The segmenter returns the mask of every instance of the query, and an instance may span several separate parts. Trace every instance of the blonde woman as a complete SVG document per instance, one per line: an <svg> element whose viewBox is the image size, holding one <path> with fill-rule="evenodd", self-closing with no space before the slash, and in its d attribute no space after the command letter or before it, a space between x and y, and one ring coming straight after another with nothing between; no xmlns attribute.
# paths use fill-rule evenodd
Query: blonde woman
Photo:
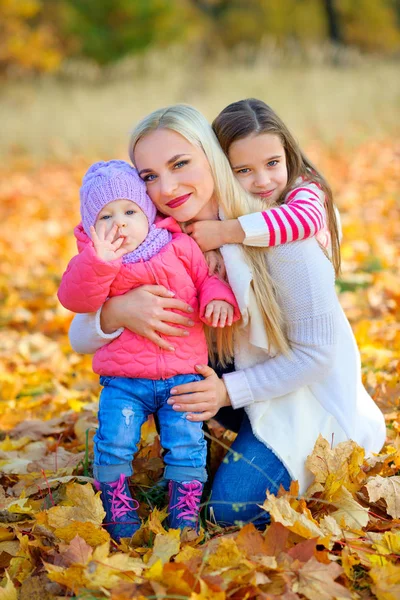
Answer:
<svg viewBox="0 0 400 600"><path fill-rule="evenodd" d="M245 408L246 412L232 449L244 459L221 464L214 480L211 501L215 520L224 524L252 520L261 528L268 522L268 516L257 506L264 501L266 489L276 492L280 484L287 488L292 478L299 479L302 492L310 481L304 463L320 432L334 444L351 437L368 451L379 451L385 439L384 417L362 386L358 351L349 325L341 309L335 292L333 267L314 238L264 249L231 244L222 249L230 282L242 311L243 323L235 338L235 372L225 373L220 377L207 365L198 365L197 372L205 377L203 381L177 386L168 401L176 411L184 412L188 420L198 421L212 418L222 407ZM248 194L237 182L211 128L203 116L191 106L177 105L156 111L141 121L134 130L130 146L131 159L147 186L148 194L160 212L184 223L217 218L219 206L224 217L230 219L265 209L261 199ZM177 289L174 296L160 286L144 286L121 297L110 299L96 315L76 317L71 328L71 342L76 351L91 352L117 335L126 327L166 348L190 326L190 317Z"/></svg>

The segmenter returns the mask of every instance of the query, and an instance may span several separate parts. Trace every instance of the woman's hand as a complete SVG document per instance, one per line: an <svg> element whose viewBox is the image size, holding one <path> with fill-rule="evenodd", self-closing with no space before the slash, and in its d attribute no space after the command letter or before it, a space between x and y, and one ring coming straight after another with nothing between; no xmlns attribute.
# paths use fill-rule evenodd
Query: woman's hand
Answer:
<svg viewBox="0 0 400 600"><path fill-rule="evenodd" d="M213 417L217 413L220 408L231 404L224 381L217 376L214 370L206 365L196 365L195 369L199 374L204 376L204 380L180 385L170 391L174 395L168 400L168 404L172 405L173 409L179 412L188 412L187 419L194 422L207 420Z"/></svg>
<svg viewBox="0 0 400 600"><path fill-rule="evenodd" d="M231 220L220 221L216 220L196 221L185 227L185 232L189 234L197 243L203 252L216 249L227 243L242 243L245 238L245 233L237 219L229 219Z"/></svg>
<svg viewBox="0 0 400 600"><path fill-rule="evenodd" d="M130 291L123 295L109 299L103 306L100 317L101 327L105 333L111 333L121 327L125 327L133 332L150 340L162 349L174 351L175 347L169 341L162 338L159 334L180 337L189 335L187 328L194 325L190 315L186 316L173 312L172 309L188 313L193 313L192 307L182 300L174 298L174 293L168 290L164 286L152 285L144 285ZM178 325L181 327L175 327L170 324Z"/></svg>

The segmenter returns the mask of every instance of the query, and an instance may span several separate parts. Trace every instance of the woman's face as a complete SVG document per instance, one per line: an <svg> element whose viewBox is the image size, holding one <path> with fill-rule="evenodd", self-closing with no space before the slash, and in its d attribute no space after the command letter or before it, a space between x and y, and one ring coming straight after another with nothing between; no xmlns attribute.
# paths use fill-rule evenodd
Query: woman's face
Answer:
<svg viewBox="0 0 400 600"><path fill-rule="evenodd" d="M165 215L172 216L179 222L216 218L217 208L213 198L214 190L214 182L208 161L202 149L191 143L177 132L167 129L157 129L147 134L137 142L134 152L134 164L140 176L146 183L148 194L159 211Z"/></svg>
<svg viewBox="0 0 400 600"><path fill-rule="evenodd" d="M233 171L240 184L246 191L258 196L269 204L273 204L279 199L287 184L288 177L285 151L280 137L276 134L265 133L247 136L232 143L229 149L229 160Z"/></svg>

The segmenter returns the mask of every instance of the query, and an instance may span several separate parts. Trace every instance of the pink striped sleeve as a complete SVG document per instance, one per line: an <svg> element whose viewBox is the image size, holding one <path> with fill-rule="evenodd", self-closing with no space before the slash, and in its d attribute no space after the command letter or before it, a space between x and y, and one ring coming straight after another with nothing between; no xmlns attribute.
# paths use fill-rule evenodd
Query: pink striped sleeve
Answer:
<svg viewBox="0 0 400 600"><path fill-rule="evenodd" d="M320 187L313 183L305 184L303 183L301 187L297 187L288 194L284 204L278 207L262 212L262 215L267 226L269 234L269 246L273 246L293 241L304 239L315 236L320 232L326 228L325 196L323 191Z"/></svg>

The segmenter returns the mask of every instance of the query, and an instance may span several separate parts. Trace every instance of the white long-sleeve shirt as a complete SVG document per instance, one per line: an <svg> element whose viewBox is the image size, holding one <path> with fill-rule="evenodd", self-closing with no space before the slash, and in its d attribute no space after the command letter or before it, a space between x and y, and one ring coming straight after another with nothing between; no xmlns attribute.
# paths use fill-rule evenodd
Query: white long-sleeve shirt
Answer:
<svg viewBox="0 0 400 600"><path fill-rule="evenodd" d="M245 233L243 244L251 246L270 247L316 236L323 247L330 251L331 242L327 219L325 203L325 193L317 183L310 181L305 181L300 179L296 181L296 186L286 196L283 204L267 210L242 216L238 219Z"/></svg>

